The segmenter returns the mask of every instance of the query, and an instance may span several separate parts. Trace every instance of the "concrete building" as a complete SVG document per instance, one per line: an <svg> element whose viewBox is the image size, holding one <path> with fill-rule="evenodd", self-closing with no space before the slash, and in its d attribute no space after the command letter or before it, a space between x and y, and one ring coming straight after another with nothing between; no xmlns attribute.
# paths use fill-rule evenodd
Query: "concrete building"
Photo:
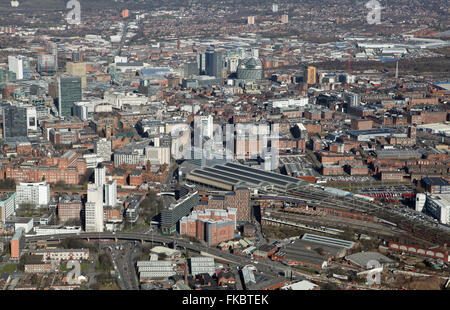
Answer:
<svg viewBox="0 0 450 310"><path fill-rule="evenodd" d="M111 149L111 141L105 138L102 138L95 142L94 149L95 154L96 154L101 157L104 161L110 161L111 159L112 152Z"/></svg>
<svg viewBox="0 0 450 310"><path fill-rule="evenodd" d="M426 213L438 220L443 224L450 224L450 194L439 194L427 196L426 202L424 208Z"/></svg>
<svg viewBox="0 0 450 310"><path fill-rule="evenodd" d="M15 210L16 204L15 200L16 194L15 192L5 192L0 195L0 222L5 223L7 218L14 214Z"/></svg>
<svg viewBox="0 0 450 310"><path fill-rule="evenodd" d="M87 197L87 201L85 207L85 232L103 232L104 228L103 221L104 217L103 206L103 194L102 187L99 187L92 183L89 183L88 186Z"/></svg>
<svg viewBox="0 0 450 310"><path fill-rule="evenodd" d="M115 179L104 184L104 205L107 206L115 206L115 205L117 202L117 182Z"/></svg>
<svg viewBox="0 0 450 310"><path fill-rule="evenodd" d="M102 166L104 165L100 163L94 170L94 177L95 185L101 189L106 182L106 167Z"/></svg>
<svg viewBox="0 0 450 310"><path fill-rule="evenodd" d="M18 80L22 80L23 78L23 56L8 56L8 59L9 71L14 72L16 75L16 79Z"/></svg>
<svg viewBox="0 0 450 310"><path fill-rule="evenodd" d="M192 209L198 204L199 197L198 196L198 192L196 191L171 204L164 209L161 213L161 228L163 233L171 233L176 231L176 226L180 219L187 215L191 213Z"/></svg>
<svg viewBox="0 0 450 310"><path fill-rule="evenodd" d="M50 200L50 185L43 181L44 182L32 183L28 183L22 182L16 185L16 202L17 206L24 204L32 204L38 207L42 207L47 206Z"/></svg>
<svg viewBox="0 0 450 310"><path fill-rule="evenodd" d="M86 72L86 63L84 62L77 62L79 63L71 62L67 62L66 65L66 72L71 75L80 77L81 78L82 88L86 88L87 83Z"/></svg>
<svg viewBox="0 0 450 310"><path fill-rule="evenodd" d="M419 212L422 212L425 205L426 201L427 198L425 194L421 193L417 193L416 195L415 210Z"/></svg>
<svg viewBox="0 0 450 310"><path fill-rule="evenodd" d="M21 218L14 218L8 223L14 223L14 227L15 231L16 231L21 228L23 228L25 234L30 232L33 228L34 226L34 222L33 218L30 218L25 217Z"/></svg>

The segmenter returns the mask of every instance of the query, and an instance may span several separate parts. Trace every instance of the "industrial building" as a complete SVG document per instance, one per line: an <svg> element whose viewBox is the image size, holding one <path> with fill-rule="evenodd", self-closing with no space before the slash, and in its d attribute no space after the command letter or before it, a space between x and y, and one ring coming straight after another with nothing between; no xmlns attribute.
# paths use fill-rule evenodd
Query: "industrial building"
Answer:
<svg viewBox="0 0 450 310"><path fill-rule="evenodd" d="M206 273L210 275L211 277L215 272L215 267L214 258L210 257L191 257L190 260L190 267L191 273L194 277L195 276L199 274Z"/></svg>
<svg viewBox="0 0 450 310"><path fill-rule="evenodd" d="M381 266L392 266L397 264L391 259L377 252L360 252L350 255L346 256L345 259L357 266L362 268L369 269L373 266L368 264L372 262L372 261L376 261L380 263Z"/></svg>
<svg viewBox="0 0 450 310"><path fill-rule="evenodd" d="M381 129L361 130L351 130L347 132L350 136L358 141L369 141L378 137L382 137L386 138L392 135L393 131L391 129L387 128L379 128Z"/></svg>
<svg viewBox="0 0 450 310"><path fill-rule="evenodd" d="M138 261L137 266L139 277L140 282L147 282L164 279L168 278L175 275L176 273L174 270L174 264L170 261Z"/></svg>

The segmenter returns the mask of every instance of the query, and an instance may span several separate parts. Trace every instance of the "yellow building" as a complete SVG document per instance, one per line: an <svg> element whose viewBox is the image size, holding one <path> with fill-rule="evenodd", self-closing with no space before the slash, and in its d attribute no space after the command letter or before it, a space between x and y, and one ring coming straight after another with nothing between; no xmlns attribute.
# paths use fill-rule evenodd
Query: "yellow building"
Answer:
<svg viewBox="0 0 450 310"><path fill-rule="evenodd" d="M307 76L307 84L316 84L317 82L316 75L316 67L312 66L309 66L305 75L306 78Z"/></svg>
<svg viewBox="0 0 450 310"><path fill-rule="evenodd" d="M66 70L68 74L81 77L82 82L82 86L83 90L85 88L87 83L86 78L86 63L84 62L76 62L78 63L72 62L67 62L66 66Z"/></svg>

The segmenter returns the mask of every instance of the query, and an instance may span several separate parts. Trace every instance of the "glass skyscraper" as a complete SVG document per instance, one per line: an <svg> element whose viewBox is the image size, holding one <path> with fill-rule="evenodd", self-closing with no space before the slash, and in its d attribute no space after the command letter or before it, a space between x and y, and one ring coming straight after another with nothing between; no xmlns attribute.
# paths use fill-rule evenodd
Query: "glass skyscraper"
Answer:
<svg viewBox="0 0 450 310"><path fill-rule="evenodd" d="M73 76L62 76L58 78L58 108L60 116L66 117L67 116L72 116L74 103L82 100L82 82L81 77Z"/></svg>
<svg viewBox="0 0 450 310"><path fill-rule="evenodd" d="M27 110L28 109L14 106L11 106L3 108L3 132L4 138L27 137L28 133L27 128Z"/></svg>

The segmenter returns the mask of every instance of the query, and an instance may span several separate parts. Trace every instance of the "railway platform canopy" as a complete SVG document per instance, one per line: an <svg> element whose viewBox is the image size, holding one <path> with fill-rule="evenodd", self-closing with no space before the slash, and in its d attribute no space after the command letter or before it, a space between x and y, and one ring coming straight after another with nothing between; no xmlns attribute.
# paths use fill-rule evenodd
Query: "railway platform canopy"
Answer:
<svg viewBox="0 0 450 310"><path fill-rule="evenodd" d="M245 186L249 188L269 190L271 189L282 190L287 190L296 188L307 184L306 181L296 178L248 166L232 163L226 163L224 164L217 164L211 167L205 167L191 171L186 177L187 181L209 187L225 190L232 190L240 186Z"/></svg>

